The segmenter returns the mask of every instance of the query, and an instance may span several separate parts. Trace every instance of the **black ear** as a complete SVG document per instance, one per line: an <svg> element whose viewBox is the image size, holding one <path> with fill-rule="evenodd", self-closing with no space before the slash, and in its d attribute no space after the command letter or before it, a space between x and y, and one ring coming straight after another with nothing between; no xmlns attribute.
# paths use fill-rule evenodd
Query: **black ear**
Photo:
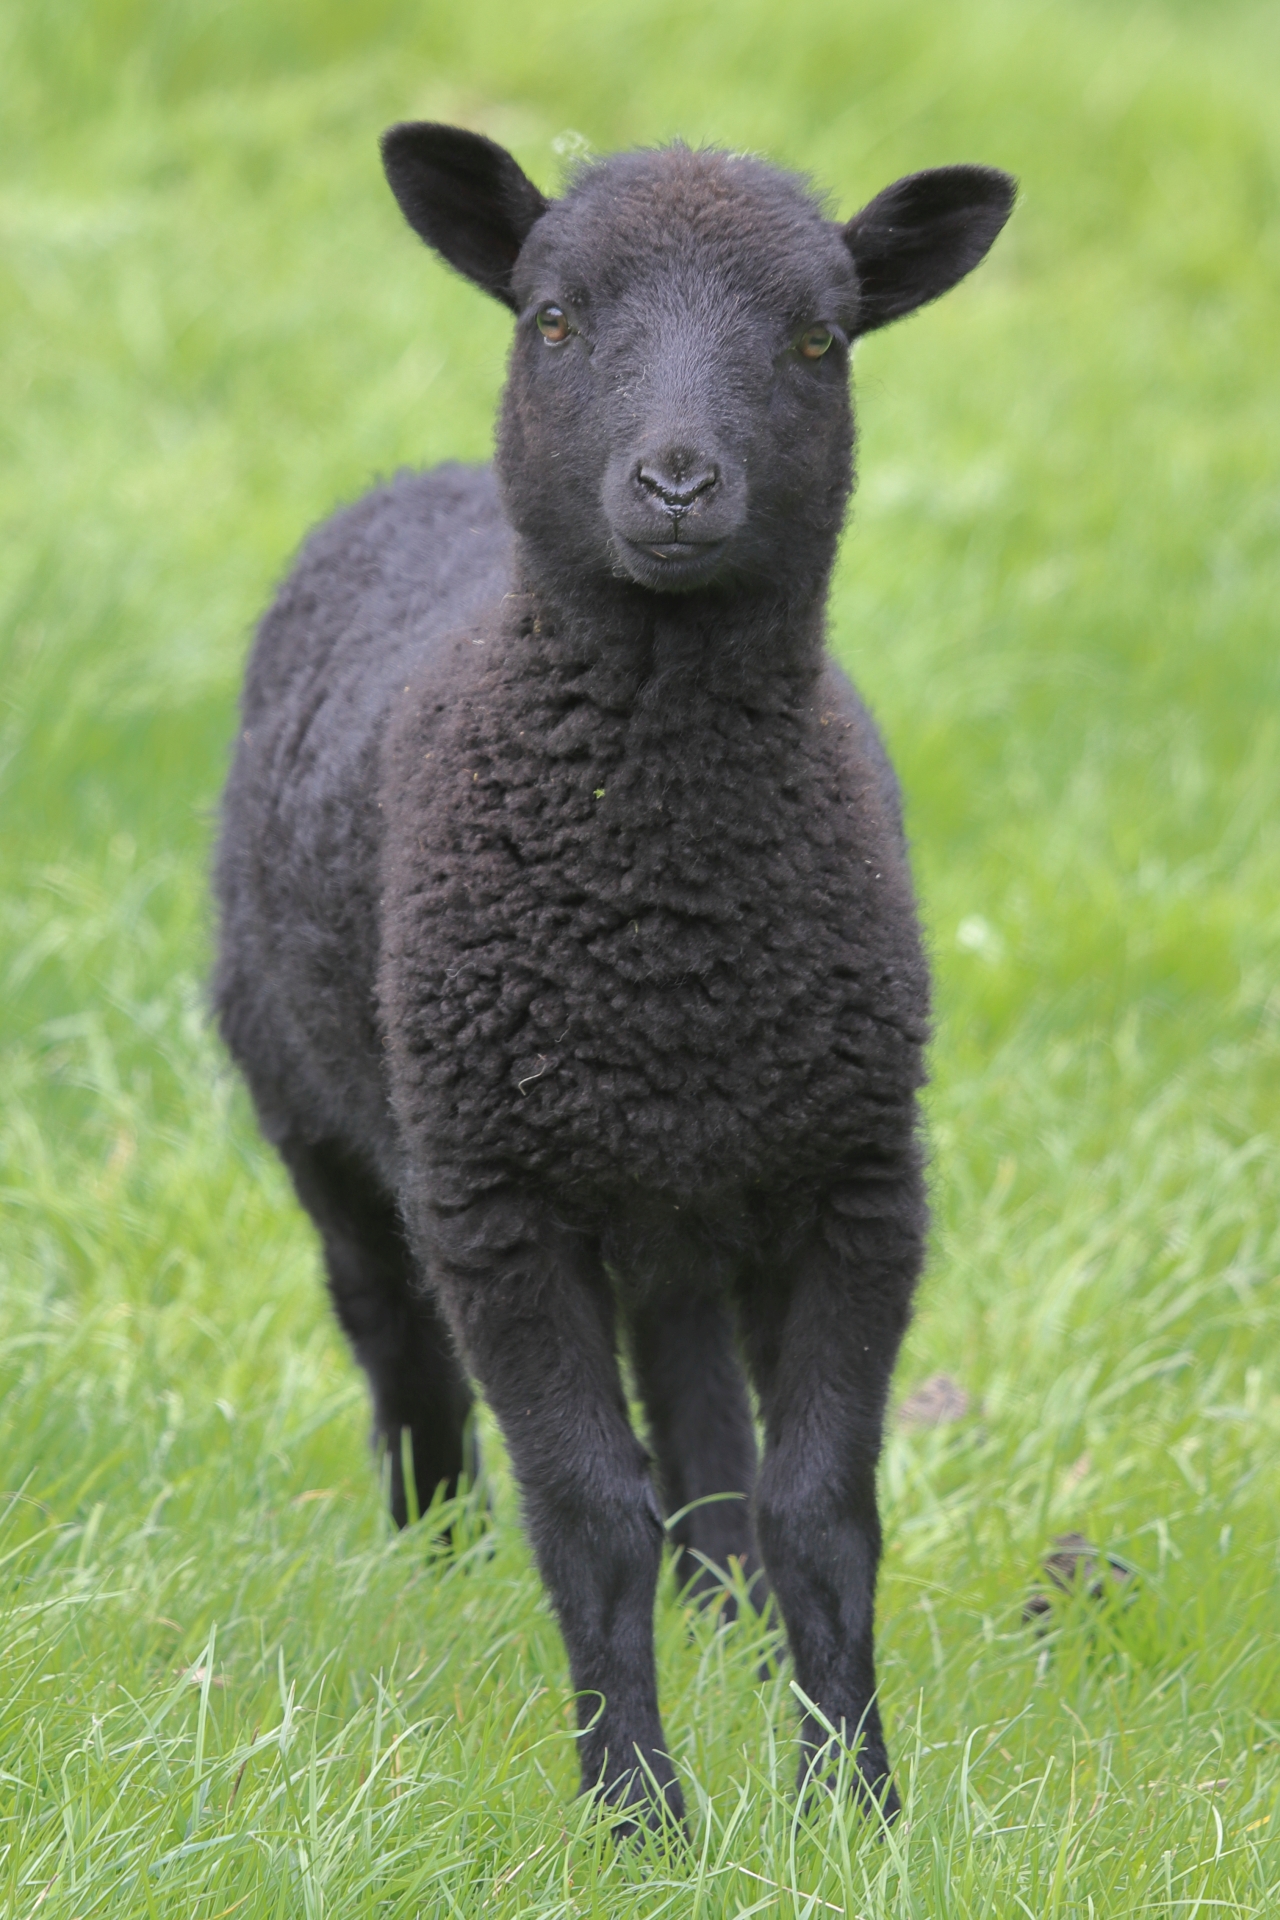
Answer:
<svg viewBox="0 0 1280 1920"><path fill-rule="evenodd" d="M946 292L983 259L1011 213L1017 184L1009 175L992 168L959 165L912 174L887 187L843 227L842 233L857 268L861 297L855 333L864 334L900 317Z"/></svg>
<svg viewBox="0 0 1280 1920"><path fill-rule="evenodd" d="M511 271L527 234L549 204L505 149L483 136L446 125L416 122L394 125L381 138L382 160L389 184L410 226L453 267L514 310L517 304L511 286Z"/></svg>

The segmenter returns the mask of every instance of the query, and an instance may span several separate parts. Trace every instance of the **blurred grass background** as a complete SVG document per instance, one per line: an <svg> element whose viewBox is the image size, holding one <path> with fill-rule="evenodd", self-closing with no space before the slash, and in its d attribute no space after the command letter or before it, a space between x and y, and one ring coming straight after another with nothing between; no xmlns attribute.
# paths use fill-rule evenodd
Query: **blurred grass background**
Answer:
<svg viewBox="0 0 1280 1920"><path fill-rule="evenodd" d="M292 1914L1266 1915L1280 1902L1277 1504L1280 1296L1280 655L1280 383L1275 346L1280 273L1280 14L1249 1L879 0L786 16L759 1L556 8L221 0L0 5L0 646L0 1485L0 1903L13 1916ZM893 1434L886 1456L881 1678L910 1817L886 1845L838 1805L802 1822L790 1793L793 1708L785 1676L758 1684L759 1630L719 1631L665 1596L658 1624L668 1730L697 1809L692 1859L616 1858L575 1804L567 1674L497 1463L495 1532L446 1562L381 1519L361 1386L326 1316L311 1239L206 1028L206 864L250 626L309 524L399 465L486 456L509 326L501 310L436 267L404 230L376 165L377 131L416 114L461 121L502 139L546 188L571 150L682 138L749 148L813 173L845 214L902 171L971 158L1020 175L1020 209L986 266L944 303L858 350L862 482L832 604L833 640L879 713L903 778L940 1000L930 1108L937 1227L901 1390L944 1368L971 1396L967 1418ZM1038 1637L1020 1610L1052 1534L1075 1526L1140 1570L1128 1605L1064 1602Z"/></svg>

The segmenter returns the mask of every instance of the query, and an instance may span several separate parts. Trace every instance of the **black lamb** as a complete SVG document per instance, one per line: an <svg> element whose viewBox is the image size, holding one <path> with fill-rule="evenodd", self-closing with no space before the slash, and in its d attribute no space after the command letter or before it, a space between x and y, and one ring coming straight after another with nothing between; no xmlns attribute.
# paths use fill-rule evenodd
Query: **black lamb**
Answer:
<svg viewBox="0 0 1280 1920"><path fill-rule="evenodd" d="M929 1000L894 777L867 711L823 650L827 586L852 484L851 341L942 294L981 260L1010 213L1014 183L1000 171L959 165L900 179L843 226L827 219L804 183L750 157L674 146L589 164L549 203L500 146L457 128L405 123L384 136L385 171L408 222L439 254L517 316L494 467L402 474L317 530L262 624L251 659L217 865L222 937L215 996L223 1034L320 1236L335 1310L369 1379L398 1522L409 1512L401 1438L422 1500L459 1484L473 1379L501 1425L578 1694L582 1780L631 1821L683 1815L658 1711L651 1619L667 1510L682 1577L721 1594L727 1568L776 1598L805 1697L801 1773L831 1769L829 1726L855 1751L860 1794L897 1811L876 1698L872 1613L880 1540L875 1481L889 1383L922 1256L927 1210L916 1121ZM623 1341L645 1411L653 1462L632 1429L617 1355ZM759 1469L749 1376L764 1432Z"/></svg>

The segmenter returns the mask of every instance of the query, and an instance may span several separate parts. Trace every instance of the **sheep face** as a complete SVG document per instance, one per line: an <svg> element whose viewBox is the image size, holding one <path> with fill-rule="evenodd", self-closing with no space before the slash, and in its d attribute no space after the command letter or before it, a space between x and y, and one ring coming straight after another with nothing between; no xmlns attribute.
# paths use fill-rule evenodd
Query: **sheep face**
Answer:
<svg viewBox="0 0 1280 1920"><path fill-rule="evenodd" d="M592 170L534 225L512 275L519 316L499 440L499 468L511 517L536 567L615 575L657 593L740 586L754 592L826 574L851 483L852 418L846 364L858 301L854 265L838 234L796 183L752 161L678 149L619 157Z"/></svg>
<svg viewBox="0 0 1280 1920"><path fill-rule="evenodd" d="M508 513L533 577L564 586L613 579L646 592L809 596L823 591L852 483L853 418L847 379L851 340L944 292L984 255L1012 206L1012 181L994 170L960 166L912 176L888 189L843 227L827 220L803 182L747 157L677 147L615 156L581 171L563 200L549 204L501 147L456 129L415 123L391 129L382 144L389 180L410 223L446 260L511 307L518 319L499 434L498 465Z"/></svg>

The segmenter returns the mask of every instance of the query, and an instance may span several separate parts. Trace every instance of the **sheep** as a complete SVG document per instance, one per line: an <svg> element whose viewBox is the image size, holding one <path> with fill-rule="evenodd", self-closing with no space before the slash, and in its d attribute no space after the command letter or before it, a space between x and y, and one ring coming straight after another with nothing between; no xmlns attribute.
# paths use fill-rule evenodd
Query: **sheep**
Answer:
<svg viewBox="0 0 1280 1920"><path fill-rule="evenodd" d="M581 1779L623 1831L684 1816L659 1714L651 1623L667 1515L681 1579L721 1596L735 1567L758 1605L777 1602L802 1696L800 1781L831 1778L843 1742L858 1797L890 1819L899 1810L877 1704L872 1615L881 1541L875 1482L889 1384L922 1258L927 1212L916 1110L930 1015L896 779L866 707L823 649L828 582L853 483L852 342L944 293L983 258L1010 213L1015 183L996 169L956 165L899 179L843 225L827 218L806 182L751 157L676 145L585 164L553 202L490 139L448 126L408 122L383 136L384 170L409 225L446 263L511 309L516 323L493 466L401 474L316 530L262 622L250 660L216 863L221 935L214 991L221 1031L320 1237L334 1309L367 1375L399 1524L410 1515L402 1442L421 1498L464 1481L474 1381L504 1433L537 1563L561 1625L578 1705ZM653 1459L631 1426L618 1350L629 1357Z"/></svg>

